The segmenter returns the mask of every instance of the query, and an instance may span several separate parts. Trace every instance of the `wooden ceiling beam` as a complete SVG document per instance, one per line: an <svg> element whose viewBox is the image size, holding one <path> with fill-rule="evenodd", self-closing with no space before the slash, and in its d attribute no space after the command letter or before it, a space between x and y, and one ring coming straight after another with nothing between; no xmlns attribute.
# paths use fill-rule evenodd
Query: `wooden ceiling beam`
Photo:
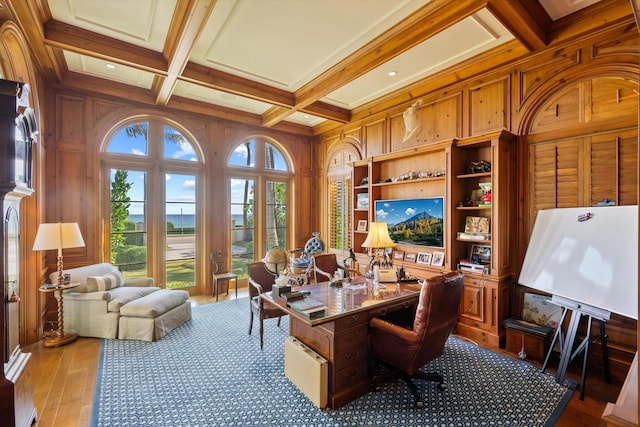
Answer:
<svg viewBox="0 0 640 427"><path fill-rule="evenodd" d="M335 122L344 123L348 123L351 119L351 110L338 107L321 101L317 101L302 109L301 112L324 118Z"/></svg>
<svg viewBox="0 0 640 427"><path fill-rule="evenodd" d="M540 50L545 48L548 42L548 34L552 21L547 13L537 0L490 0L487 5L490 12L530 51Z"/></svg>
<svg viewBox="0 0 640 427"><path fill-rule="evenodd" d="M283 106L293 106L294 102L294 97L292 93L241 77L207 67L190 61L185 68L180 79L197 85L260 101Z"/></svg>
<svg viewBox="0 0 640 427"><path fill-rule="evenodd" d="M177 4L169 27L170 31L163 49L163 54L168 63L167 76L156 76L152 89L156 96L156 103L160 105L166 105L174 90L178 76L182 73L188 62L196 42L207 22L213 10L217 0L179 0Z"/></svg>
<svg viewBox="0 0 640 427"><path fill-rule="evenodd" d="M44 45L83 55L108 61L164 76L168 75L168 64L162 54L149 49L144 48L93 32L57 21L51 20L44 25Z"/></svg>

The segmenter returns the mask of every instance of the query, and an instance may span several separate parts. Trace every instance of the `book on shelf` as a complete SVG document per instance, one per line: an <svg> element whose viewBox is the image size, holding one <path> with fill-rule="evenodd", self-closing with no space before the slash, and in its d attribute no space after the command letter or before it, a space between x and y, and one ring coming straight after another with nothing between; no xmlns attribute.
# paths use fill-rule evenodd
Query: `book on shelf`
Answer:
<svg viewBox="0 0 640 427"><path fill-rule="evenodd" d="M470 262L467 260L460 260L458 264L458 269L462 271L468 272L479 273L488 273L489 265L487 264L479 264Z"/></svg>
<svg viewBox="0 0 640 427"><path fill-rule="evenodd" d="M478 216L467 216L466 219L464 232L471 234L490 234L490 218L486 217Z"/></svg>
<svg viewBox="0 0 640 427"><path fill-rule="evenodd" d="M458 232L457 237L458 239L473 240L485 241L486 240L491 240L491 234L489 233L474 233L462 232Z"/></svg>

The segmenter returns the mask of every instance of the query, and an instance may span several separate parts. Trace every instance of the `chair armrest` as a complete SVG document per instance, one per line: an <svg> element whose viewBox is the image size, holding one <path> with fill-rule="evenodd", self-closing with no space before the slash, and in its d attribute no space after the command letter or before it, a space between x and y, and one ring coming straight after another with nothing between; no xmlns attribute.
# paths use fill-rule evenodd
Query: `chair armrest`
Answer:
<svg viewBox="0 0 640 427"><path fill-rule="evenodd" d="M262 294L264 292L263 288L260 284L249 278L248 280L250 297L254 297L254 296ZM253 289L256 292L252 292L252 287Z"/></svg>
<svg viewBox="0 0 640 427"><path fill-rule="evenodd" d="M123 286L128 287L148 287L153 286L154 282L154 278L146 277L148 278L144 278L130 279L124 280Z"/></svg>
<svg viewBox="0 0 640 427"><path fill-rule="evenodd" d="M416 334L411 330L387 321L383 319L375 317L370 320L370 327L383 333L395 336L404 341L413 343L417 343L419 340Z"/></svg>
<svg viewBox="0 0 640 427"><path fill-rule="evenodd" d="M327 276L327 280L331 281L334 276L334 273L328 273L316 266L315 265L316 281L317 279L317 274L319 273L325 276Z"/></svg>
<svg viewBox="0 0 640 427"><path fill-rule="evenodd" d="M108 291L102 291L85 293L75 292L71 291L64 291L64 300L85 301L98 301L102 300L106 301L110 301L112 297L111 293Z"/></svg>

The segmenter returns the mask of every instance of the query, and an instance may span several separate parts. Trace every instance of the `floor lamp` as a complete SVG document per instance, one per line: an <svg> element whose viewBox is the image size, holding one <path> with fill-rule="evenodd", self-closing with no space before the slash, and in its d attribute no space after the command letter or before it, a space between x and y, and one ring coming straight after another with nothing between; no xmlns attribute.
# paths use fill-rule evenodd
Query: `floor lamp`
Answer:
<svg viewBox="0 0 640 427"><path fill-rule="evenodd" d="M78 337L74 334L69 334L65 335L64 331L63 308L63 292L65 285L63 282L63 261L62 250L67 248L84 247L85 245L81 232L77 223L44 223L40 224L34 241L33 250L57 250L57 287L50 289L40 289L45 292L49 291L58 292L58 328L55 337L45 341L45 347L55 347L67 344L73 341Z"/></svg>

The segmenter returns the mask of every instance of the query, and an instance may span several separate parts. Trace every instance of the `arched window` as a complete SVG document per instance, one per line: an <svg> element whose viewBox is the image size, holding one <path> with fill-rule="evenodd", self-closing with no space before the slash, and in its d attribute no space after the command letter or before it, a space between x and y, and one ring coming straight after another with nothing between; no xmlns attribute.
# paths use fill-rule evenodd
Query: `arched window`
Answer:
<svg viewBox="0 0 640 427"><path fill-rule="evenodd" d="M104 182L109 186L104 192L108 198L105 208L105 225L108 230L109 242L107 255L111 262L120 267L127 278L152 276L158 284L167 288L186 288L195 286L199 259L197 241L199 230L197 217L198 205L197 189L202 167L202 162L195 145L183 132L174 126L158 120L148 120L127 123L114 131L106 144L102 154Z"/></svg>
<svg viewBox="0 0 640 427"><path fill-rule="evenodd" d="M290 196L290 185L293 175L289 160L284 152L273 143L261 138L251 138L242 142L233 150L228 162L228 180L230 199L230 239L228 251L231 255L232 270L242 277L246 277L246 263L262 259L268 250L277 246L287 250L291 240L290 231L291 222L289 216Z"/></svg>

